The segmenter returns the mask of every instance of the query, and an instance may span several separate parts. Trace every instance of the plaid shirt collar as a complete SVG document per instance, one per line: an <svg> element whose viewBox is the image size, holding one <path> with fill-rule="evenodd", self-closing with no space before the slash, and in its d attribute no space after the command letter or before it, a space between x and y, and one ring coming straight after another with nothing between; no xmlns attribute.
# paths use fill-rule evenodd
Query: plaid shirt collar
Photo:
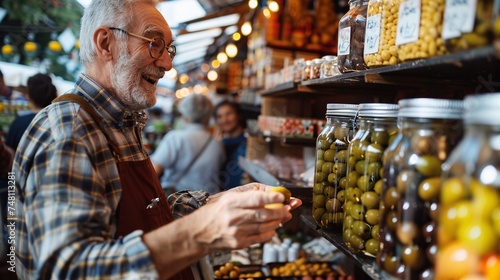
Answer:
<svg viewBox="0 0 500 280"><path fill-rule="evenodd" d="M135 112L127 111L125 107L106 90L84 73L81 73L76 83L76 94L83 96L103 117L117 128L128 127L132 126L136 124L142 128L146 125L147 119L147 114L143 111Z"/></svg>

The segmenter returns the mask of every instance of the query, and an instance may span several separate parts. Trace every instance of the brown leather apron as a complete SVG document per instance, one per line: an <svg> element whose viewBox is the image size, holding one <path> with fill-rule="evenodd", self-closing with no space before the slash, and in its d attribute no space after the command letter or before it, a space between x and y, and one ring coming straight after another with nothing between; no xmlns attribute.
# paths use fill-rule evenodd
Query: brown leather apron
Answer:
<svg viewBox="0 0 500 280"><path fill-rule="evenodd" d="M111 139L106 130L102 128L103 121L92 106L83 98L74 94L65 94L55 99L53 102L68 101L78 103L86 112L90 114L101 130L107 139L111 150L114 155L119 173L122 191L116 214L117 228L116 226L115 238L126 235L136 230L142 230L146 233L169 223L174 220L158 177L149 158L139 161L120 161L120 151L117 144ZM190 280L194 279L190 268L187 268L169 279ZM164 252L167 254L175 254L175 252Z"/></svg>

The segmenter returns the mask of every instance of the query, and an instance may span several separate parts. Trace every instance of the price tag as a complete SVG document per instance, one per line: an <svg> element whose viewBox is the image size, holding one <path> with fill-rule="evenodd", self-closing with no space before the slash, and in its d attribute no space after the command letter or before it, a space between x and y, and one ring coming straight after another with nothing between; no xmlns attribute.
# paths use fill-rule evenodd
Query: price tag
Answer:
<svg viewBox="0 0 500 280"><path fill-rule="evenodd" d="M350 27L346 27L339 30L338 47L338 56L343 55L349 55L350 53L350 47L351 31L351 27L349 26Z"/></svg>
<svg viewBox="0 0 500 280"><path fill-rule="evenodd" d="M444 12L444 18L442 34L443 39L448 39L458 37L463 33L469 33L473 31L474 27L475 17L477 5L477 0L446 0L446 4Z"/></svg>
<svg viewBox="0 0 500 280"><path fill-rule="evenodd" d="M418 41L420 24L421 4L420 0L407 0L400 4L399 12L399 16L397 29L396 40L396 45L400 45Z"/></svg>
<svg viewBox="0 0 500 280"><path fill-rule="evenodd" d="M377 53L379 49L379 45L381 28L381 14L377 14L368 17L367 20L365 36L364 54L370 54Z"/></svg>

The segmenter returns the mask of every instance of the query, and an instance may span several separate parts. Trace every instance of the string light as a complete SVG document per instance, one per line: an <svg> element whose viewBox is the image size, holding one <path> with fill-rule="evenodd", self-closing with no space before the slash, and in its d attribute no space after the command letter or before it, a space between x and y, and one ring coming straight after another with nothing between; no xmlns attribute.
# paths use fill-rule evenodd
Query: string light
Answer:
<svg viewBox="0 0 500 280"><path fill-rule="evenodd" d="M269 1L268 2L268 6L270 11L273 12L278 12L279 10L279 4L275 1L271 0Z"/></svg>
<svg viewBox="0 0 500 280"><path fill-rule="evenodd" d="M242 35L247 36L252 32L252 27L250 23L250 22L246 21L248 22L246 22L242 25L241 30Z"/></svg>
<svg viewBox="0 0 500 280"><path fill-rule="evenodd" d="M211 63L212 67L216 69L220 67L220 62L217 60L213 60Z"/></svg>
<svg viewBox="0 0 500 280"><path fill-rule="evenodd" d="M216 80L217 80L218 76L217 72L213 70L210 70L207 75L208 80L212 81L212 82Z"/></svg>
<svg viewBox="0 0 500 280"><path fill-rule="evenodd" d="M226 46L225 51L228 57L230 58L234 58L238 53L238 48L233 44L231 43Z"/></svg>
<svg viewBox="0 0 500 280"><path fill-rule="evenodd" d="M180 74L179 81L182 84L186 84L189 80L189 78L187 74L182 74L181 76Z"/></svg>
<svg viewBox="0 0 500 280"><path fill-rule="evenodd" d="M239 41L241 38L241 34L239 32L235 32L232 36L232 39L235 41Z"/></svg>
<svg viewBox="0 0 500 280"><path fill-rule="evenodd" d="M258 1L256 0L249 0L248 4L251 9L255 9L258 5Z"/></svg>
<svg viewBox="0 0 500 280"><path fill-rule="evenodd" d="M222 64L226 63L228 60L228 56L225 54L227 53L221 52L219 54L218 52L217 59L221 64Z"/></svg>

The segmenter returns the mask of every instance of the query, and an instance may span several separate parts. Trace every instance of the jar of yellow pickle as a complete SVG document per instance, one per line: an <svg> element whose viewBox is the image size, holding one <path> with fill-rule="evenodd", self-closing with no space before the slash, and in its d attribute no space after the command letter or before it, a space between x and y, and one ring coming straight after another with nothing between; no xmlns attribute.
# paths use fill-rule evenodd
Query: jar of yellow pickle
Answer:
<svg viewBox="0 0 500 280"><path fill-rule="evenodd" d="M446 0L402 0L399 8L399 12L396 39L396 44L398 47L398 56L401 61L405 61L445 55L447 52L441 33L443 22L443 14Z"/></svg>
<svg viewBox="0 0 500 280"><path fill-rule="evenodd" d="M442 182L439 194L439 209L438 246L436 264L436 279L499 279L500 275L500 110L500 93L468 96L465 99L465 112L464 116L465 134L463 139L453 151L448 159L443 165L443 171Z"/></svg>
<svg viewBox="0 0 500 280"><path fill-rule="evenodd" d="M370 0L368 7L364 54L364 60L368 67L373 67L397 64L399 62L396 44L396 32L398 20L398 13L401 0Z"/></svg>
<svg viewBox="0 0 500 280"><path fill-rule="evenodd" d="M361 252L374 258L379 250L379 207L382 182L382 156L386 148L392 143L398 131L397 122L398 104L367 103L359 105L357 123L359 127L354 136L348 148L347 174L345 180L339 184L345 189L345 202L343 208L344 212L343 239L347 246L354 252Z"/></svg>
<svg viewBox="0 0 500 280"><path fill-rule="evenodd" d="M433 265L437 250L436 239L437 197L440 183L441 165L448 157L452 150L459 142L463 134L462 124L463 102L459 100L417 98L400 100L398 117L400 132L394 145L386 151L383 161L383 172L380 227L380 250L377 256L377 264L385 274L391 275L401 279L433 279L434 274Z"/></svg>
<svg viewBox="0 0 500 280"><path fill-rule="evenodd" d="M345 177L346 173L348 143L353 137L355 122L355 118L358 106L354 104L333 104L327 104L327 111L326 116L327 122L317 139L316 146L316 160L313 191L313 202L312 215L317 224L325 228L332 228L337 226L341 226L344 216L342 208L345 198L345 185L341 183L341 178Z"/></svg>

